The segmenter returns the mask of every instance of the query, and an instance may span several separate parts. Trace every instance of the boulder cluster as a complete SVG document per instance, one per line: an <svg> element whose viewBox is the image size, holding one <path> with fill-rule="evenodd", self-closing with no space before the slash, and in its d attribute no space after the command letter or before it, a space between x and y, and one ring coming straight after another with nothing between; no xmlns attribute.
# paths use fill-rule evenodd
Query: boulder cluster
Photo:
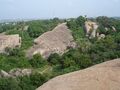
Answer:
<svg viewBox="0 0 120 90"><path fill-rule="evenodd" d="M0 78L7 77L13 77L24 76L28 76L32 74L32 69L23 69L15 68L17 69L13 69L8 72L7 72L3 70L0 71Z"/></svg>

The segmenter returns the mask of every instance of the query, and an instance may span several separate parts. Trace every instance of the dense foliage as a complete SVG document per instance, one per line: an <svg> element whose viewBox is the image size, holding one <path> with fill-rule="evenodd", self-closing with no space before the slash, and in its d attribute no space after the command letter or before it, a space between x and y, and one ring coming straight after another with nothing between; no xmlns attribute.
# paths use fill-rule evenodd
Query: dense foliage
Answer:
<svg viewBox="0 0 120 90"><path fill-rule="evenodd" d="M44 21L40 20L42 21L37 20L39 21L34 21L28 22L29 24L28 32L30 36L30 37L35 38L39 37L41 34L47 31L49 31L53 29L58 23L63 22L61 20L54 18L56 19L50 20L42 20Z"/></svg>
<svg viewBox="0 0 120 90"><path fill-rule="evenodd" d="M45 82L47 81L47 79L45 75L42 75L38 73L35 73L29 76L26 76L14 78L0 78L0 90L34 90Z"/></svg>

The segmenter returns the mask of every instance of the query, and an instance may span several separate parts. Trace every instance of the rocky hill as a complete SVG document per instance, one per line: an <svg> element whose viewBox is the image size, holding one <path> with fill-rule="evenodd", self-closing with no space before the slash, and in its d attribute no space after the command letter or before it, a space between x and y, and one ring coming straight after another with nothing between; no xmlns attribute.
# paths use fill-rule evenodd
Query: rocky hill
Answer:
<svg viewBox="0 0 120 90"><path fill-rule="evenodd" d="M30 57L34 55L34 54L38 54L38 53L42 55L42 56L46 58L47 56L48 58L50 54L54 53L63 54L67 49L71 47L74 48L76 44L75 43L70 31L66 25L67 24L63 23L61 24L56 27L51 31L49 31L43 34L36 39L34 40L34 44L35 43L33 47L30 48L27 52L27 56Z"/></svg>
<svg viewBox="0 0 120 90"><path fill-rule="evenodd" d="M59 76L49 81L37 89L35 90L120 90L120 59L114 59L116 60L108 61L106 62L86 69L71 73L64 75Z"/></svg>

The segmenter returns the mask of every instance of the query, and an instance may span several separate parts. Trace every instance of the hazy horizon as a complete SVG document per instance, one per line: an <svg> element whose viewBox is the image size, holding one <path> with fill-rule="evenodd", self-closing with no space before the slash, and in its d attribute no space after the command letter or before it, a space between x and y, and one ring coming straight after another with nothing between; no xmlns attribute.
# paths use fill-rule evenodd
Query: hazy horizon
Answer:
<svg viewBox="0 0 120 90"><path fill-rule="evenodd" d="M42 1L38 0L0 0L0 20L7 19L45 19L57 17L60 18L69 18L76 17L82 15L87 15L89 17L105 16L114 17L120 16L120 11L119 13L120 5L120 0L89 0L91 1L85 0L40 0Z"/></svg>

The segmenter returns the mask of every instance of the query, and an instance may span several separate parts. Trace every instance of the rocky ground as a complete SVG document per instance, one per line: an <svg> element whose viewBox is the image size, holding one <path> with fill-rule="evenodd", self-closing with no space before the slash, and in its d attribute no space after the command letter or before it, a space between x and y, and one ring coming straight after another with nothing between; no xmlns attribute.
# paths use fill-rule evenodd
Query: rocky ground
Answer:
<svg viewBox="0 0 120 90"><path fill-rule="evenodd" d="M41 86L37 89L35 90L120 90L120 59L115 59L115 60L104 62L106 63L99 64L89 68L75 72L59 76L49 81L43 85Z"/></svg>

